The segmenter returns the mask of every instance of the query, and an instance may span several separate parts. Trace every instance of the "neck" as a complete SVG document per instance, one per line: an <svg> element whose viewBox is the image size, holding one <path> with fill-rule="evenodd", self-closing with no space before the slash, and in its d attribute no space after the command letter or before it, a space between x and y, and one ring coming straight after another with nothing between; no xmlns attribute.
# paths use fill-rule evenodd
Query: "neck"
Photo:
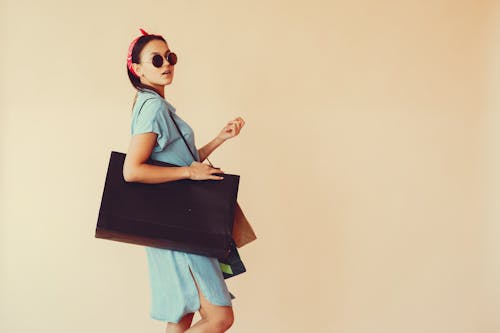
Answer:
<svg viewBox="0 0 500 333"><path fill-rule="evenodd" d="M165 86L153 86L155 91L156 92L163 98L165 98L164 87Z"/></svg>
<svg viewBox="0 0 500 333"><path fill-rule="evenodd" d="M153 90L157 93L163 98L165 98L165 86L163 85L158 85L152 84L148 82L149 83L143 83L142 80L140 81L144 84L146 84L150 87L149 89L153 88Z"/></svg>

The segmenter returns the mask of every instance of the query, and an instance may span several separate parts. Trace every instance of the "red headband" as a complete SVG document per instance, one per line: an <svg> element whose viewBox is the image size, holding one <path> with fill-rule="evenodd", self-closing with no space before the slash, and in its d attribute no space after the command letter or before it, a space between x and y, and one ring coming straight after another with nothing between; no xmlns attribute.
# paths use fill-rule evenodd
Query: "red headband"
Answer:
<svg viewBox="0 0 500 333"><path fill-rule="evenodd" d="M142 36L138 36L140 37L135 38L131 43L128 50L127 61L127 66L130 71L136 76L139 77L132 67L132 51L137 41ZM148 33L144 30L140 28L142 35L154 35ZM158 35L156 36L160 36L162 35Z"/></svg>

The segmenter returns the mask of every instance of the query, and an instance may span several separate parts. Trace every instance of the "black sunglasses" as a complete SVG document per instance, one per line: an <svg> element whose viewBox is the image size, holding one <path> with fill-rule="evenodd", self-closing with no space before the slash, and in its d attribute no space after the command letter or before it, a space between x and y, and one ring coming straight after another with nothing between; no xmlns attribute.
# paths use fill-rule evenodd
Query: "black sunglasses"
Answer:
<svg viewBox="0 0 500 333"><path fill-rule="evenodd" d="M161 55L157 54L153 56L151 63L157 68L159 68L163 66L164 62L164 57ZM177 62L177 56L175 53L171 52L169 52L166 59L170 65L175 65Z"/></svg>

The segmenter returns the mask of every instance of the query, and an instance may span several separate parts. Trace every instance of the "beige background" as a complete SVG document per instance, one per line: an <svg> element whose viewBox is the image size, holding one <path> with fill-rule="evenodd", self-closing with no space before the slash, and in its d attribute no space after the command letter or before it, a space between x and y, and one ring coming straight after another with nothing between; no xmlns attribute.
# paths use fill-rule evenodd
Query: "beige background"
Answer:
<svg viewBox="0 0 500 333"><path fill-rule="evenodd" d="M249 272L226 282L234 295L235 323L229 332L410 333L491 333L500 331L500 207L500 133L500 4L496 1L463 0L351 1L92 1L0 1L0 108L0 186L0 332L35 332L163 332L165 324L149 318L149 285L144 248L93 238L110 150L126 151L130 137L130 114L134 92L125 73L125 58L129 42L139 35L139 26L149 32L163 34L179 58L172 86L167 86L166 97L194 129L199 148L213 138L228 121L240 115L247 121L240 135L215 151L209 159L227 172L241 174L239 201L260 239L239 250Z"/></svg>

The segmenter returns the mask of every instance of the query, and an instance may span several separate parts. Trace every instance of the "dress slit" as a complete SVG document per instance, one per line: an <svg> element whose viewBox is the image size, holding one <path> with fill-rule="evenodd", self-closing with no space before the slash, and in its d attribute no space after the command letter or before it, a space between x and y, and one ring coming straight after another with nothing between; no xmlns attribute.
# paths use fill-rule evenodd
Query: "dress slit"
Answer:
<svg viewBox="0 0 500 333"><path fill-rule="evenodd" d="M205 299L211 304L215 306L222 306L220 305L214 304L213 302L209 300L208 296L203 293L201 286L197 281L195 277L195 275L191 268L191 267L188 263L188 268L190 272L195 284L195 288L197 289L199 302L199 307L198 312L201 308L201 298L200 294L202 294Z"/></svg>

